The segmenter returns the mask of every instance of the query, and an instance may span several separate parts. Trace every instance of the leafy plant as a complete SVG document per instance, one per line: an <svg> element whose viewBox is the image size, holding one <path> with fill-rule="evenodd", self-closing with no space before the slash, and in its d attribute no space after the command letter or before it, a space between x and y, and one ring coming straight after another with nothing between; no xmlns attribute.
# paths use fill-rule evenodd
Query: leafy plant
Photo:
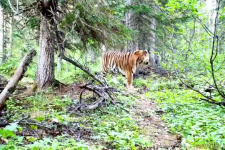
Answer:
<svg viewBox="0 0 225 150"><path fill-rule="evenodd" d="M154 91L147 92L146 95L152 98L156 99L161 106L165 113L164 114L163 119L168 122L172 132L182 135L182 146L188 149L196 147L200 147L204 149L223 149L225 143L223 129L225 128L224 123L224 119L225 112L223 107L217 106L212 105L198 100L203 96L189 89L184 88L170 89L166 87L159 90L156 88L157 92L153 90ZM166 86L165 82L160 85L162 86Z"/></svg>

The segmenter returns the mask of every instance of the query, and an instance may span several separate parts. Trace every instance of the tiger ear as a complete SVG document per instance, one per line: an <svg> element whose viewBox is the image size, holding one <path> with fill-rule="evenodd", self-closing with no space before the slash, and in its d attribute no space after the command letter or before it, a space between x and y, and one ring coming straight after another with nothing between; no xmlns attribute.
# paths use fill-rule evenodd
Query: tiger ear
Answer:
<svg viewBox="0 0 225 150"><path fill-rule="evenodd" d="M145 50L142 52L146 55L148 52L149 51Z"/></svg>
<svg viewBox="0 0 225 150"><path fill-rule="evenodd" d="M133 53L136 55L139 55L143 52L141 50L137 50Z"/></svg>

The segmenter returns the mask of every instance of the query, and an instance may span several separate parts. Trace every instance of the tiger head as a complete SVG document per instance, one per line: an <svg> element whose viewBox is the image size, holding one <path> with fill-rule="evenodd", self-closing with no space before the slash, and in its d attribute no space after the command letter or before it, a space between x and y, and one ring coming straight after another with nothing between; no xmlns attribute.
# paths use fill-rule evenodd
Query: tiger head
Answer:
<svg viewBox="0 0 225 150"><path fill-rule="evenodd" d="M138 64L142 64L142 63L147 65L149 62L149 54L147 50L137 50L133 53L138 56L137 62Z"/></svg>

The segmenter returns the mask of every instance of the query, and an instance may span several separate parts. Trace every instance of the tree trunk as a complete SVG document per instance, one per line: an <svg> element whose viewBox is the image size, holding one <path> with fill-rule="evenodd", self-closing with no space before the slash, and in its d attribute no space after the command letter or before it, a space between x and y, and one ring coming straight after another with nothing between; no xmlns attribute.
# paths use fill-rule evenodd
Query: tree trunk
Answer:
<svg viewBox="0 0 225 150"><path fill-rule="evenodd" d="M138 18L138 14L136 14L131 10L125 14L125 21L126 27L130 28L132 30L137 30L139 29L139 25L137 20ZM133 36L134 38L130 41L128 41L125 49L127 50L125 51L134 51L138 49L138 44L137 40L138 38L137 36ZM133 1L131 0L126 0L126 6L132 5L133 3Z"/></svg>
<svg viewBox="0 0 225 150"><path fill-rule="evenodd" d="M10 58L12 55L12 51L13 37L12 38L13 34L13 24L14 18L13 13L11 18L10 16L9 27L9 39L8 46L7 50L8 50L7 54L7 58Z"/></svg>
<svg viewBox="0 0 225 150"><path fill-rule="evenodd" d="M125 14L125 23L127 27L133 30L138 30L139 32L139 34L135 34L132 41L128 41L126 49L128 51L133 51L138 49L147 50L150 52L150 62L151 66L156 67L160 64L159 63L157 58L155 55L156 35L155 30L156 32L156 20L154 17L150 17L149 14L143 12L139 13L135 13L131 11L130 11ZM126 0L126 4L127 6L132 5L137 5L143 3L147 4L150 2L142 0L141 2L139 1L135 1L135 3L131 0ZM153 11L155 11L155 9L153 6Z"/></svg>
<svg viewBox="0 0 225 150"><path fill-rule="evenodd" d="M59 78L61 74L62 66L62 58L58 56L57 59L57 77Z"/></svg>
<svg viewBox="0 0 225 150"><path fill-rule="evenodd" d="M49 0L43 0L45 1L41 1L38 3L38 7L41 13L40 29L39 46L39 50L38 63L36 75L36 81L38 88L43 89L49 87L53 84L55 80L54 75L54 48L57 43L55 43L55 36L52 32L52 30L56 25L57 27L56 22L54 22L55 19L53 18L57 10L58 4L58 0L53 0L55 1Z"/></svg>
<svg viewBox="0 0 225 150"><path fill-rule="evenodd" d="M153 67L157 67L158 65L156 59L156 57L154 52L156 51L156 46L155 48L156 42L156 32L155 34L156 28L156 19L152 17L149 24L150 28L149 40L148 41L152 42L147 45L149 45L150 57L150 63Z"/></svg>
<svg viewBox="0 0 225 150"><path fill-rule="evenodd" d="M54 55L53 42L51 34L50 25L48 22L48 18L47 20L45 16L42 16L40 26L40 32L39 45L39 49L38 64L36 76L36 80L38 87L42 89L47 87L51 86L54 81Z"/></svg>
<svg viewBox="0 0 225 150"><path fill-rule="evenodd" d="M209 28L211 31L213 33L215 29L215 21L216 13L216 9L218 6L218 4L216 0L206 0L206 4L207 10L209 14Z"/></svg>
<svg viewBox="0 0 225 150"><path fill-rule="evenodd" d="M91 61L89 61L93 64L95 64L97 59L97 55L95 51L92 50L90 51L90 55Z"/></svg>
<svg viewBox="0 0 225 150"><path fill-rule="evenodd" d="M209 24L209 31L210 29L211 33L214 33L215 27L215 21L216 13L216 9L218 6L218 4L216 0L206 0L206 8L209 18L208 22ZM211 37L208 41L209 43L210 46L212 42L211 39ZM208 50L211 51L211 47L209 46Z"/></svg>
<svg viewBox="0 0 225 150"><path fill-rule="evenodd" d="M3 55L4 51L4 45L3 47L4 43L4 16L3 9L1 5L1 2L0 5L0 64L4 63L3 62L3 57L4 59Z"/></svg>

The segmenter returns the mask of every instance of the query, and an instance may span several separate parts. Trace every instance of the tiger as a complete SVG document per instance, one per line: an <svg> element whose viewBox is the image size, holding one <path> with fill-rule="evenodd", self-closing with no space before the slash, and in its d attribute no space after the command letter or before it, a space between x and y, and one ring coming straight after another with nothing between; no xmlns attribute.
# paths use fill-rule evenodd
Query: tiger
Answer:
<svg viewBox="0 0 225 150"><path fill-rule="evenodd" d="M145 50L137 50L133 52L126 52L110 51L106 52L102 55L101 66L101 73L105 79L109 68L110 69L113 71L118 70L126 77L127 81L127 89L130 90L134 89L133 84L133 76L139 64L143 64L147 65L149 62L149 53Z"/></svg>

